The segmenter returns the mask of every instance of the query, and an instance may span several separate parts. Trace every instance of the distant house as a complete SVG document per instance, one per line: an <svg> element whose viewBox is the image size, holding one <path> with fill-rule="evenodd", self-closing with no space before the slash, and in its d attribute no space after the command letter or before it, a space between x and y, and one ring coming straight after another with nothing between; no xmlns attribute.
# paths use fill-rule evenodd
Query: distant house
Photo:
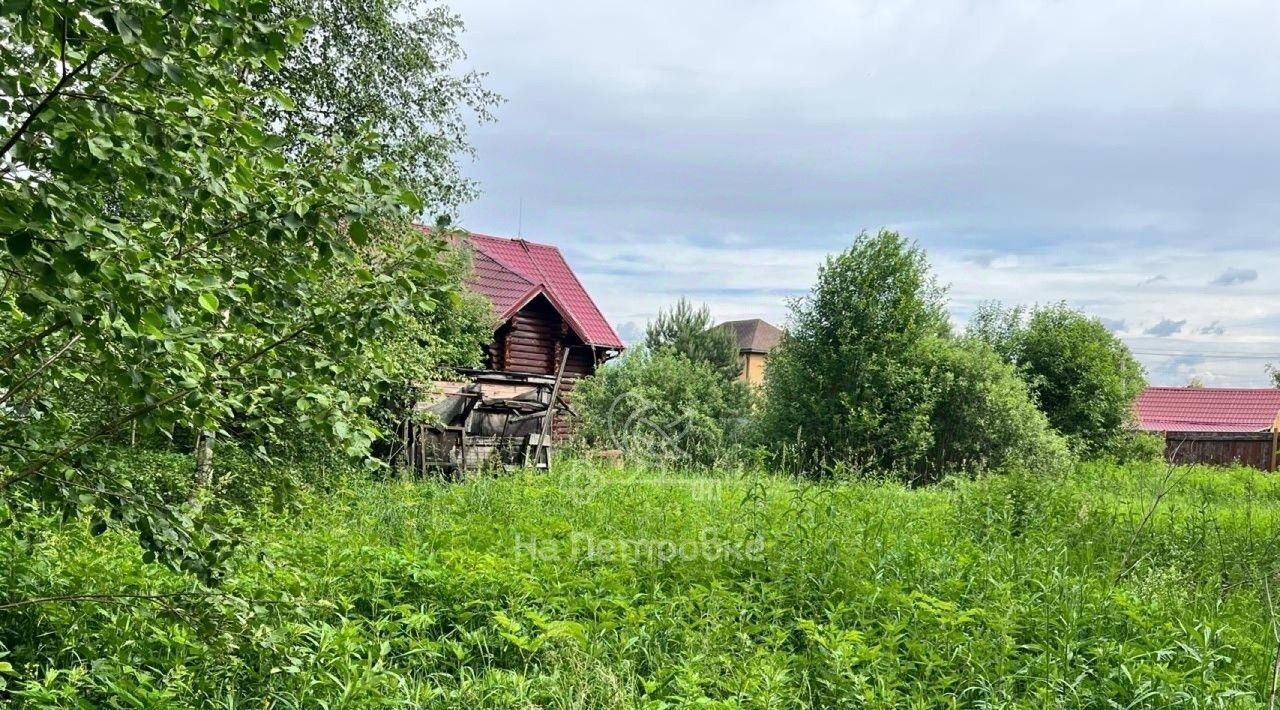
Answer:
<svg viewBox="0 0 1280 710"><path fill-rule="evenodd" d="M1242 464L1269 471L1277 470L1277 451L1280 447L1280 388L1258 388L1150 387L1140 394L1135 404L1135 413L1140 429L1164 435L1166 443L1166 459L1179 463Z"/></svg>
<svg viewBox="0 0 1280 710"><path fill-rule="evenodd" d="M717 325L734 333L742 363L740 379L759 386L764 380L764 368L770 352L781 342L782 331L766 321L760 319L732 320Z"/></svg>

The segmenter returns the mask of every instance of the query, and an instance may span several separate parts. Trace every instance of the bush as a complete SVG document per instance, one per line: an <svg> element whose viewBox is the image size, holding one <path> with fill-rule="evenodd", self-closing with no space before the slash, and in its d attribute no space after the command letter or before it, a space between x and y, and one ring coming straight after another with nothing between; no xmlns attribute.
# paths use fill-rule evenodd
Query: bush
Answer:
<svg viewBox="0 0 1280 710"><path fill-rule="evenodd" d="M848 251L827 260L810 295L793 305L791 326L767 365L766 398L760 425L761 436L780 452L795 450L793 461L803 469L824 476L836 470L895 474L916 483L935 481L950 474L1032 469L1047 473L1062 473L1073 460L1066 441L1056 434L1001 349L1007 338L954 338L946 315L944 293L931 275L924 251L895 233L883 231L873 237L862 233ZM986 333L995 335L1006 322L991 317Z"/></svg>
<svg viewBox="0 0 1280 710"><path fill-rule="evenodd" d="M783 452L794 444L800 467L824 475L837 470L895 474L914 482L926 482L963 471L971 473L1021 468L1060 473L1070 461L1069 449L1036 408L1016 370L982 341L952 338L942 291L932 277L923 251L894 232L882 232L875 236L861 235L848 251L827 261L810 296L794 305L791 326L767 365L766 400L761 423L761 435Z"/></svg>
<svg viewBox="0 0 1280 710"><path fill-rule="evenodd" d="M929 344L949 333L942 290L930 274L924 252L894 232L883 231L874 236L861 234L850 249L825 261L811 295L793 304L788 330L766 365L766 402L761 423L762 436L776 446L794 446L800 466L836 464L863 470L898 471L909 469L931 444L930 421L934 401L929 359Z"/></svg>
<svg viewBox="0 0 1280 710"><path fill-rule="evenodd" d="M640 346L619 360L578 383L573 392L573 401L583 420L581 435L586 445L622 449L629 459L681 467L707 467L724 453L727 445L739 440L751 408L751 392L746 384L721 378L709 363L693 361L671 350L652 351Z"/></svg>
<svg viewBox="0 0 1280 710"><path fill-rule="evenodd" d="M1142 462L1146 463L1163 461L1166 446L1164 436L1156 433L1132 429L1128 429L1117 434L1106 451L1104 458L1119 463Z"/></svg>
<svg viewBox="0 0 1280 710"><path fill-rule="evenodd" d="M934 355L935 398L931 420L932 444L915 470L926 481L959 472L978 473L994 470L1034 470L1041 473L1064 473L1070 465L1071 457L1066 441L1054 432L1044 414L1036 408L1016 370L985 344L971 339L937 341Z"/></svg>
<svg viewBox="0 0 1280 710"><path fill-rule="evenodd" d="M1086 456L1113 456L1127 449L1130 443L1123 441L1125 428L1131 421L1133 401L1146 385L1142 368L1124 344L1100 321L1060 303L1033 309L1028 314L1021 308L1003 309L997 304L986 304L978 310L968 328L971 335L988 343L1008 361L1016 366L1053 427L1071 441L1073 447Z"/></svg>

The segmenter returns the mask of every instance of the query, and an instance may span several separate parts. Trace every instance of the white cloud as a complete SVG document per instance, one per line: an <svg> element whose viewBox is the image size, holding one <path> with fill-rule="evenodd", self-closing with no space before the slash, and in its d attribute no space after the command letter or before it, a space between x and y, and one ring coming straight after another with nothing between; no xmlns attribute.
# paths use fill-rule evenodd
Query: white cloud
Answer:
<svg viewBox="0 0 1280 710"><path fill-rule="evenodd" d="M489 233L514 233L522 203L525 237L560 244L612 322L640 324L681 294L710 304L718 318L762 317L781 322L787 297L807 290L824 255L846 247L856 232L888 225L920 240L950 292L954 317L961 321L981 299L1025 304L1064 301L1102 317L1130 342L1157 381L1182 384L1191 354L1217 384L1262 384L1265 356L1280 358L1280 278L1280 257L1272 248L1280 218L1280 106L1279 3L1247 0L1146 2L1072 3L1031 0L765 1L649 2L470 0L454 4L470 28L464 40L475 68L489 72L491 87L509 96L496 123L475 132L479 157L472 169L486 195L464 211L464 225ZM1142 334L1166 319L1186 326L1160 339ZM1248 287L1212 286L1222 278Z"/></svg>
<svg viewBox="0 0 1280 710"><path fill-rule="evenodd" d="M1203 273L1216 273L1211 263L1197 263L1181 250L1149 251L1145 257L1174 275L1160 283L1144 287L1137 278L1144 265L1116 265L1116 254L1103 250L1084 256L1051 251L1023 261L1017 268L996 270L976 264L966 256L936 249L929 256L940 281L949 285L949 302L959 324L983 300L998 300L1008 304L1066 302L1100 317L1132 346L1158 383L1183 384L1186 367L1170 369L1170 361L1185 365L1187 356L1201 353L1210 358L1216 384L1264 385L1263 365L1271 355L1280 363L1280 305L1280 288L1269 286L1267 299L1207 286ZM831 252L847 247L852 238L832 239L828 247L800 250L760 247L726 250L717 245L700 245L686 239L669 237L655 244L642 241L610 245L588 243L568 249L570 259L602 307L616 321L644 321L682 294L709 304L718 319L761 317L779 323L785 320L787 296L803 294L813 283L819 263ZM1280 270L1280 257L1264 257L1271 268ZM1240 256L1228 252L1216 258L1228 262ZM1206 323L1199 328L1186 329L1188 323Z"/></svg>

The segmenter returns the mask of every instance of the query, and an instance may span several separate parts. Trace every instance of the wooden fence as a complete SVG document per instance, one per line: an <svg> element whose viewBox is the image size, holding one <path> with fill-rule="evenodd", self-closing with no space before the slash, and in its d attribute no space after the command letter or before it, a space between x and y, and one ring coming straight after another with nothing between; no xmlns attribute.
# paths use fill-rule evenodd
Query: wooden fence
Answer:
<svg viewBox="0 0 1280 710"><path fill-rule="evenodd" d="M1165 457L1169 462L1183 464L1244 465L1267 471L1277 471L1280 432L1167 432L1166 437Z"/></svg>

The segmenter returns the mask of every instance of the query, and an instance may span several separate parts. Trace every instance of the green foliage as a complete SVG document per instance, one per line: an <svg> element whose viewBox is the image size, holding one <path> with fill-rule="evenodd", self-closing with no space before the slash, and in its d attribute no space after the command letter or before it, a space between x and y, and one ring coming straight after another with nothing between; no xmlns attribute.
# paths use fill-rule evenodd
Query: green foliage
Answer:
<svg viewBox="0 0 1280 710"><path fill-rule="evenodd" d="M705 467L713 463L737 441L752 406L749 385L718 376L709 363L690 359L669 349L652 352L643 346L631 350L619 360L576 384L573 394L574 408L582 415L582 439L589 445L623 450L628 458L679 467Z"/></svg>
<svg viewBox="0 0 1280 710"><path fill-rule="evenodd" d="M651 351L670 350L685 357L694 362L704 362L723 379L732 380L738 377L742 368L735 335L729 330L714 327L709 308L705 304L697 307L683 297L669 310L660 310L656 318L646 326L645 344Z"/></svg>
<svg viewBox="0 0 1280 710"><path fill-rule="evenodd" d="M678 476L650 470L607 471L567 462L557 472L478 480L465 484L369 482L306 498L298 514L264 513L244 520L244 542L221 589L214 593L158 566L140 565L133 542L116 530L94 537L86 523L47 519L23 536L0 528L0 702L16 708L107 707L743 707L1265 708L1275 655L1267 581L1280 567L1280 481L1248 470L1179 469L1172 491L1163 466L1087 466L1067 477L995 476L914 490L888 483L819 484L751 474Z"/></svg>
<svg viewBox="0 0 1280 710"><path fill-rule="evenodd" d="M767 365L766 398L760 426L764 439L781 452L779 460L794 451L797 467L811 475L896 475L918 483L936 481L952 474L1034 469L1044 473L1062 473L1073 460L1065 444L1037 409L1017 371L1001 359L1001 353L978 338L953 338L945 310L944 293L931 275L924 251L895 233L883 231L873 237L863 233L845 253L827 260L810 295L792 306L791 325L781 345L772 352Z"/></svg>
<svg viewBox="0 0 1280 710"><path fill-rule="evenodd" d="M1126 429L1118 434L1109 444L1104 454L1101 458L1119 463L1136 462L1157 462L1165 460L1166 441L1163 434L1135 429Z"/></svg>
<svg viewBox="0 0 1280 710"><path fill-rule="evenodd" d="M311 135L325 140L358 141L372 127L380 144L371 168L384 164L395 172L399 182L413 189L416 200L438 211L450 212L477 194L474 184L459 172L457 157L468 153L467 130L469 123L488 121L500 97L481 86L481 73L453 71L466 57L458 39L464 27L460 18L446 7L418 0L276 0L273 15L283 21L304 16L310 21L280 57L275 71L254 73L248 83L263 96L280 93L289 97L289 108L270 101L262 105L271 124L280 126L279 134L290 139L289 149L306 149L301 137Z"/></svg>
<svg viewBox="0 0 1280 710"><path fill-rule="evenodd" d="M780 345L771 352L766 368L766 399L761 426L765 439L776 445L793 445L802 465L836 463L868 471L903 471L912 467L931 443L930 424L934 403L929 356L934 340L947 336L949 328L941 289L930 274L924 251L894 232L883 231L876 235L861 234L847 251L830 258L819 270L818 281L809 296L793 304L788 330Z"/></svg>
<svg viewBox="0 0 1280 710"><path fill-rule="evenodd" d="M1065 441L1053 431L1046 418L1035 406L1016 370L982 342L967 338L959 340L936 340L933 354L935 398L930 424L931 444L923 460L915 466L925 480L934 480L949 474L1018 470L1061 474L1069 468L1072 461Z"/></svg>
<svg viewBox="0 0 1280 710"><path fill-rule="evenodd" d="M1143 371L1126 346L1097 319L1060 304L1034 308L1028 312L1021 308L1004 310L997 304L984 304L978 311L969 327L970 335L989 344L1007 360L1016 366L1054 428L1068 438L1076 449L1086 456L1108 455L1113 449L1128 447L1123 440L1125 426L1131 422L1133 401L1146 385Z"/></svg>
<svg viewBox="0 0 1280 710"><path fill-rule="evenodd" d="M1270 376L1275 387L1280 387L1280 367L1273 365L1267 365L1266 370L1267 374Z"/></svg>
<svg viewBox="0 0 1280 710"><path fill-rule="evenodd" d="M385 374L391 382L421 382L446 377L456 367L480 367L483 361L484 347L491 342L495 325L491 305L484 296L466 289L465 282L473 270L469 250L453 246L441 255L440 263L445 268L443 282L451 286L450 292L432 307L413 311L400 327L388 330L381 334L389 349ZM441 235L450 234L448 229L438 229Z"/></svg>
<svg viewBox="0 0 1280 710"><path fill-rule="evenodd" d="M0 229L5 238L0 313L0 478L0 492L11 511L25 515L102 509L136 530L149 555L210 580L223 553L215 533L201 528L200 505L184 509L140 496L101 462L101 444L187 435L235 437L266 456L266 445L286 430L307 432L353 456L365 454L378 429L370 417L378 391L389 382L384 334L458 304L458 286L443 240L409 227L406 221L423 207L394 166L383 165L383 140L370 131L339 136L285 135L247 80L276 72L310 25L302 19L281 19L267 3L232 0L187 5L134 0L107 4L85 1L7 3L0 24L7 45L0 55L0 114L13 117L0 132ZM287 110L294 102L276 90L271 100Z"/></svg>

